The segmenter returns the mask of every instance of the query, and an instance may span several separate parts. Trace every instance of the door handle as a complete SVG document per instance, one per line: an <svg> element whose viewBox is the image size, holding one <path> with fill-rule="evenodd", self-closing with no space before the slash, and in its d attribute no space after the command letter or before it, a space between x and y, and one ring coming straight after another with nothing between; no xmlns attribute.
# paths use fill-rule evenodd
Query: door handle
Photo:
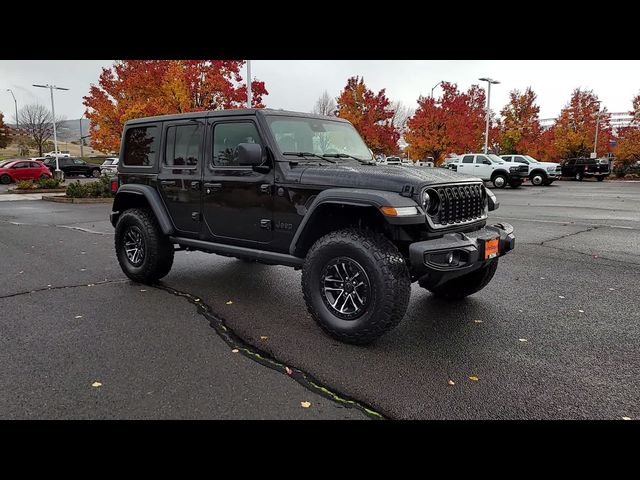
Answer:
<svg viewBox="0 0 640 480"><path fill-rule="evenodd" d="M481 166L479 165L475 165L475 168L479 168Z"/></svg>
<svg viewBox="0 0 640 480"><path fill-rule="evenodd" d="M207 195L213 192L217 192L222 190L222 184L220 183L204 183L204 187L206 191Z"/></svg>
<svg viewBox="0 0 640 480"><path fill-rule="evenodd" d="M175 186L175 181L167 180L162 180L161 183L162 186Z"/></svg>

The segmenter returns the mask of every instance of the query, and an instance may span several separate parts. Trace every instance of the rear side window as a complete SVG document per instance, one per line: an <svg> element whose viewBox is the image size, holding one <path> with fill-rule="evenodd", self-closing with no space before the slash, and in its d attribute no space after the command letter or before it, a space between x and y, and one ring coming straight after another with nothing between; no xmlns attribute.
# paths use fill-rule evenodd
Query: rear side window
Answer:
<svg viewBox="0 0 640 480"><path fill-rule="evenodd" d="M146 127L139 127L129 128L126 133L125 139L124 160L124 165L129 166L153 166L159 142L158 126L148 126Z"/></svg>
<svg viewBox="0 0 640 480"><path fill-rule="evenodd" d="M463 158L462 163L473 163L474 157L473 155L468 155L464 157Z"/></svg>
<svg viewBox="0 0 640 480"><path fill-rule="evenodd" d="M204 130L202 123L195 124L173 126L167 127L165 155L165 164L168 166L183 166L189 168L196 168L201 156L202 139Z"/></svg>

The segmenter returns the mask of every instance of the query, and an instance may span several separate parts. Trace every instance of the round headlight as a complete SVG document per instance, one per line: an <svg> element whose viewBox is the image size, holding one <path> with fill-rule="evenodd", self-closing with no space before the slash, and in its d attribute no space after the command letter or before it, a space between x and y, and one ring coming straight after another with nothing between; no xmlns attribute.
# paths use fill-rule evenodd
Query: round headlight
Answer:
<svg viewBox="0 0 640 480"><path fill-rule="evenodd" d="M440 198L435 190L431 189L423 191L422 205L424 209L427 214L432 216L438 213L440 204Z"/></svg>
<svg viewBox="0 0 640 480"><path fill-rule="evenodd" d="M426 213L428 211L430 204L430 197L427 191L424 191L422 194L422 206Z"/></svg>

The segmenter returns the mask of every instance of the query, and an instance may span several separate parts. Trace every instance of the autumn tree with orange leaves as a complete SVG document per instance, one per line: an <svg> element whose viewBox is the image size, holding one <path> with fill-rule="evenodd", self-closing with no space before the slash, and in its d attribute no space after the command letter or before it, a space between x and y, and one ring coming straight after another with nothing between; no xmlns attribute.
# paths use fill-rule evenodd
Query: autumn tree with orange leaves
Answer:
<svg viewBox="0 0 640 480"><path fill-rule="evenodd" d="M245 62L241 60L120 60L110 68L103 68L97 85L91 85L89 94L84 97L84 104L87 108L86 116L90 121L91 146L102 152L115 152L119 150L122 129L127 120L149 116L211 110L242 108L246 105L247 93L241 72ZM263 108L262 97L268 94L263 81L253 80L252 85L252 107Z"/></svg>
<svg viewBox="0 0 640 480"><path fill-rule="evenodd" d="M632 101L632 109L629 113L633 116L632 124L628 127L620 128L618 132L617 146L615 151L616 163L623 166L630 165L640 161L640 93Z"/></svg>
<svg viewBox="0 0 640 480"><path fill-rule="evenodd" d="M398 141L401 136L393 122L394 113L389 100L385 94L385 89L381 90L376 94L365 86L364 79L357 76L349 78L345 87L337 99L337 116L351 122L360 134L367 145L375 154L381 153L387 155L398 153Z"/></svg>
<svg viewBox="0 0 640 480"><path fill-rule="evenodd" d="M510 101L501 111L502 120L500 131L500 146L502 154L528 154L537 158L541 134L542 133L539 121L539 113L540 107L535 103L537 96L529 86L523 93L516 89L510 92Z"/></svg>
<svg viewBox="0 0 640 480"><path fill-rule="evenodd" d="M600 108L597 97L592 90L584 90L577 88L573 92L569 102L561 111L553 127L555 139L555 146L560 158L589 157L593 150L598 112ZM610 121L610 115L605 108L599 114L598 141L597 152L604 154L608 149L608 143L612 136Z"/></svg>
<svg viewBox="0 0 640 480"><path fill-rule="evenodd" d="M408 121L404 137L409 145L408 149L410 154L414 158L420 158L433 157L437 165L441 163L448 153L466 153L479 151L484 146L485 116L485 92L477 85L473 85L465 92L460 92L455 83L442 82L443 95L438 99L427 97L419 97L418 102L418 108L415 113Z"/></svg>

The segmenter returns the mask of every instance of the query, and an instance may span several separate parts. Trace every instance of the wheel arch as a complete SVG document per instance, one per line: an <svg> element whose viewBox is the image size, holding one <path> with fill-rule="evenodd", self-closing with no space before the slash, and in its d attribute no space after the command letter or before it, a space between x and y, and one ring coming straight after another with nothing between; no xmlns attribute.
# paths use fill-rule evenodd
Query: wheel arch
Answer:
<svg viewBox="0 0 640 480"><path fill-rule="evenodd" d="M150 186L146 185L130 184L125 184L120 187L116 194L110 216L110 220L114 228L117 223L120 214L126 210L133 208L147 208L151 210L155 217L164 235L170 235L174 233L175 229L167 212L158 192Z"/></svg>

